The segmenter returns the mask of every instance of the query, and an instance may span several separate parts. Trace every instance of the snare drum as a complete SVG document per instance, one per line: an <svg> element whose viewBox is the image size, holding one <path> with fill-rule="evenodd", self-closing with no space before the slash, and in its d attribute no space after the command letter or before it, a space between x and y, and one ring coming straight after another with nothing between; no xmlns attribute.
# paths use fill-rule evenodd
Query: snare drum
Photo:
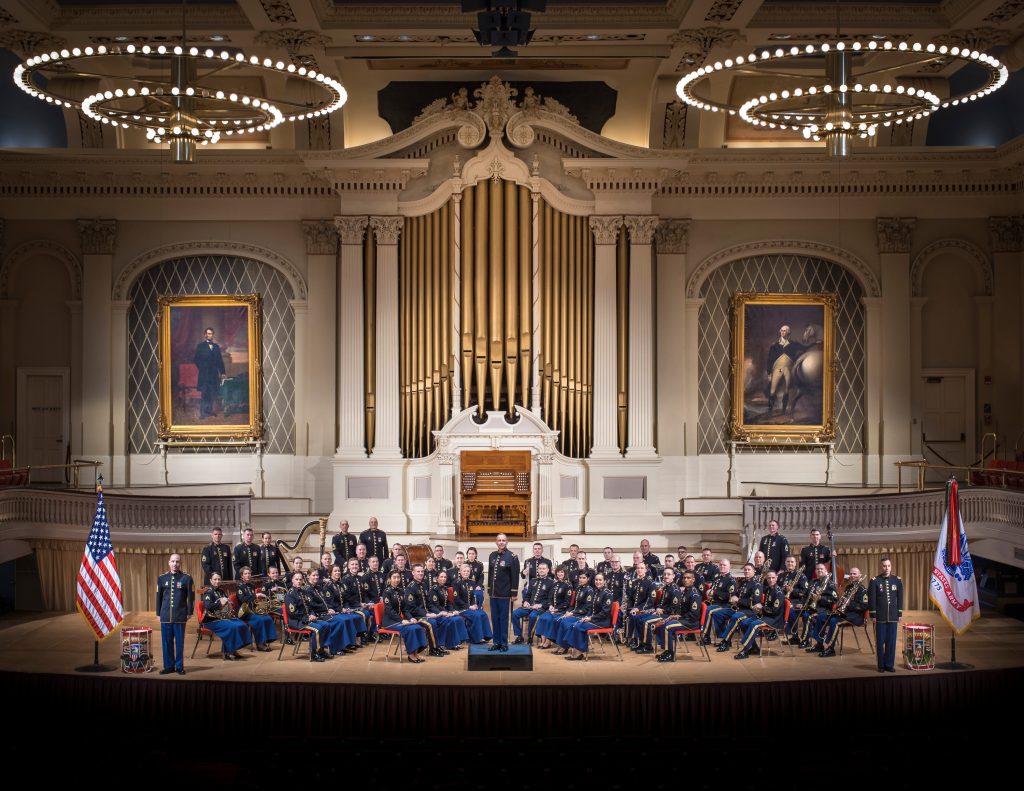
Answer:
<svg viewBox="0 0 1024 791"><path fill-rule="evenodd" d="M905 623L903 627L905 667L909 670L929 670L934 668L934 626L927 624L921 624Z"/></svg>
<svg viewBox="0 0 1024 791"><path fill-rule="evenodd" d="M152 629L143 627L129 627L121 629L121 665L123 673L143 673L150 672L153 668L153 662L150 648Z"/></svg>

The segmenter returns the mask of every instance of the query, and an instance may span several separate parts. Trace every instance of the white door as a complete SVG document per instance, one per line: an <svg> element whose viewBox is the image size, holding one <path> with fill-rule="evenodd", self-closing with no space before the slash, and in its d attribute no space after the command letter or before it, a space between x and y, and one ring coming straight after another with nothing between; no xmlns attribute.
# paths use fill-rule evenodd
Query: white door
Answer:
<svg viewBox="0 0 1024 791"><path fill-rule="evenodd" d="M69 439L69 371L65 368L18 368L18 432L16 438L18 466L65 465ZM31 482L64 482L64 469L39 469L32 472Z"/></svg>
<svg viewBox="0 0 1024 791"><path fill-rule="evenodd" d="M975 461L973 413L974 409L973 384L973 370L927 370L923 372L922 399L922 452L929 464L948 466L967 466ZM934 482L945 480L951 472L960 480L964 479L966 471L930 470L926 480Z"/></svg>

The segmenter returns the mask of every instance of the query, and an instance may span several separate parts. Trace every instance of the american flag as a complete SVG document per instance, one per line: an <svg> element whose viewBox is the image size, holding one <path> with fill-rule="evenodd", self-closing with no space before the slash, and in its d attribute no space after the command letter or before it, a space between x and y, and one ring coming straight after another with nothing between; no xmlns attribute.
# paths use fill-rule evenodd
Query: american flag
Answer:
<svg viewBox="0 0 1024 791"><path fill-rule="evenodd" d="M97 506L91 530L89 535L76 581L76 605L99 639L104 639L123 621L123 599L121 585L115 561L101 483L97 488Z"/></svg>

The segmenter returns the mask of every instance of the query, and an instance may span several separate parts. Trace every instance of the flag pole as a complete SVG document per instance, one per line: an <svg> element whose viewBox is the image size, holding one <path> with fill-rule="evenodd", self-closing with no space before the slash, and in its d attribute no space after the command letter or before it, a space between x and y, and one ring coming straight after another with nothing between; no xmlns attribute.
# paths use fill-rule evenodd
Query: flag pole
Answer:
<svg viewBox="0 0 1024 791"><path fill-rule="evenodd" d="M85 665L75 668L75 672L86 673L95 673L112 672L114 668L101 664L99 660L99 640L94 639L94 652L92 664ZM102 486L103 478L101 474L97 480L97 491L102 491Z"/></svg>
<svg viewBox="0 0 1024 791"><path fill-rule="evenodd" d="M958 565L961 561L960 553L960 532L961 520L958 497L956 493L956 481L955 476L951 475L947 482L947 492L952 488L953 497L947 494L946 541L947 557L953 558L952 562ZM958 662L956 656L956 639L957 633L951 622L951 656L949 662L935 662L935 667L948 670L964 670L973 669L974 665L967 663ZM974 597L977 598L977 590Z"/></svg>

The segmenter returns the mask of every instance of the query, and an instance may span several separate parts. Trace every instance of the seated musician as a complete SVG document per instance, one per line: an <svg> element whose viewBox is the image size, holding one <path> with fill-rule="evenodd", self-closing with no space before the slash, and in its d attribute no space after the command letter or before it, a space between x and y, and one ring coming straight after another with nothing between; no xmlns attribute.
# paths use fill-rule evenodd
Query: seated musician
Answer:
<svg viewBox="0 0 1024 791"><path fill-rule="evenodd" d="M755 552L753 560L754 576L759 580L760 580L764 571L764 564L766 561L766 557L764 552L759 550Z"/></svg>
<svg viewBox="0 0 1024 791"><path fill-rule="evenodd" d="M722 622L724 626L724 638L717 648L718 653L730 650L732 634L743 621L750 619L757 619L762 607L762 587L758 579L755 575L755 566L751 563L746 563L743 567L744 578L738 588L736 595L730 599L735 608Z"/></svg>
<svg viewBox="0 0 1024 791"><path fill-rule="evenodd" d="M694 574L694 585L700 593L704 588L705 580L698 571L696 561L692 554L687 554L681 562L682 568L677 574L677 584L681 585L681 577L687 570Z"/></svg>
<svg viewBox="0 0 1024 791"><path fill-rule="evenodd" d="M291 575L297 572L303 574L304 583L305 585L306 574L304 566L304 559L300 556L296 556L292 558L291 565Z"/></svg>
<svg viewBox="0 0 1024 791"><path fill-rule="evenodd" d="M478 554L475 547L468 547L466 555L466 562L470 565L471 571L471 577L474 583L474 595L479 606L483 607L484 597L484 564L478 560Z"/></svg>
<svg viewBox="0 0 1024 791"><path fill-rule="evenodd" d="M356 544L356 553L355 557L358 562L360 571L362 573L368 570L368 553L367 546L362 543Z"/></svg>
<svg viewBox="0 0 1024 791"><path fill-rule="evenodd" d="M603 550L603 559L597 563L595 568L597 573L607 574L611 569L611 560L614 554L614 551L612 547L606 546Z"/></svg>
<svg viewBox="0 0 1024 791"><path fill-rule="evenodd" d="M552 647L555 634L557 630L556 625L558 618L567 613L571 604L573 591L571 585L567 580L567 571L565 565L559 565L555 571L555 581L552 587L552 601L546 612L542 613L538 618L534 628L534 633L542 638L539 649L548 649Z"/></svg>
<svg viewBox="0 0 1024 791"><path fill-rule="evenodd" d="M424 570L424 581L426 589L429 590L436 584L437 573L438 571L434 557L430 556L423 562Z"/></svg>
<svg viewBox="0 0 1024 791"><path fill-rule="evenodd" d="M708 606L703 629L703 638L706 644L712 642L712 638L723 634L732 612L732 604L738 600L736 579L732 576L730 560L722 558L717 565L710 564L717 572L710 585L705 595Z"/></svg>
<svg viewBox="0 0 1024 791"><path fill-rule="evenodd" d="M210 585L202 596L205 612L202 625L218 636L222 641L222 651L224 660L236 660L241 659L237 651L252 642L252 636L246 623L237 618L229 598L220 588L222 578L218 572L213 572L210 577Z"/></svg>
<svg viewBox="0 0 1024 791"><path fill-rule="evenodd" d="M362 608L372 610L374 605L382 599L384 590L387 586L385 576L379 569L379 559L375 556L371 556L368 560L368 571L360 575Z"/></svg>
<svg viewBox="0 0 1024 791"><path fill-rule="evenodd" d="M389 578L391 570L394 568L396 558L400 555L406 556L404 546L400 543L395 543L392 548L391 556L384 560L381 570L385 577L385 578Z"/></svg>
<svg viewBox="0 0 1024 791"><path fill-rule="evenodd" d="M784 613L785 599L782 589L778 584L778 576L775 571L767 570L763 594L763 605L755 617L746 617L740 620L737 627L740 632L739 650L735 657L740 660L745 659L752 653L756 654L760 652L754 641L759 629L766 625L773 630L768 636L769 641L777 639L777 634L784 629Z"/></svg>
<svg viewBox="0 0 1024 791"><path fill-rule="evenodd" d="M835 610L828 615L823 626L818 634L821 649L819 653L820 657L831 657L836 655L834 647L836 638L843 622L858 626L864 624L865 614L868 610L868 592L862 580L859 568L852 567L849 572L849 581L840 597Z"/></svg>
<svg viewBox="0 0 1024 791"><path fill-rule="evenodd" d="M583 660L589 649L589 640L587 633L592 630L611 627L611 612L614 601L612 592L607 589L604 576L600 574L595 574L595 593L590 597L591 605L589 614L583 616L565 632L569 653L566 660Z"/></svg>
<svg viewBox="0 0 1024 791"><path fill-rule="evenodd" d="M436 616L440 628L438 633L441 646L448 650L461 650L462 644L468 641L469 637L466 623L459 613L449 606L448 597L448 573L446 569L442 569L437 572L435 582L428 592L428 612Z"/></svg>
<svg viewBox="0 0 1024 791"><path fill-rule="evenodd" d="M623 600L625 591L626 573L622 566L618 555L613 554L608 562L609 564L609 570L604 572L606 588L612 592L614 601L620 602L620 609L618 621L614 626L618 629L621 625L623 620L624 606ZM614 639L619 642L619 635L616 633Z"/></svg>
<svg viewBox="0 0 1024 791"><path fill-rule="evenodd" d="M640 553L634 553L635 563L632 576L626 579L624 593L624 604L626 632L626 639L628 647L635 650L640 647L640 636L645 618L653 612L654 606L655 585L648 573L648 569L645 563L636 556Z"/></svg>
<svg viewBox="0 0 1024 791"><path fill-rule="evenodd" d="M395 558L395 562L392 571L398 571L400 576L400 586L403 591L413 580L413 574L407 564L408 560L407 556L403 554ZM390 580L390 573L388 577Z"/></svg>
<svg viewBox="0 0 1024 791"><path fill-rule="evenodd" d="M374 625L372 605L365 605L362 598L363 594L361 576L357 559L353 557L346 562L346 572L338 580L341 597L341 610L342 614L359 616L359 620L355 621L355 628L361 645L367 645Z"/></svg>
<svg viewBox="0 0 1024 791"><path fill-rule="evenodd" d="M674 597L681 602L681 595L675 581L676 575L674 568L668 565L667 561L672 555L666 555L666 563L662 572L662 596L661 603L647 614L637 616L636 622L638 626L634 630L639 645L634 649L637 654L649 654L654 652L653 642L655 627L666 620L666 614L673 609L670 602L665 601ZM678 612L672 611L670 615L678 615ZM652 598L651 605L655 605Z"/></svg>
<svg viewBox="0 0 1024 791"><path fill-rule="evenodd" d="M326 644L327 635L330 630L328 622L320 620L317 614L311 609L310 601L305 588L305 575L300 571L293 571L291 578L292 587L288 591L285 598L285 604L288 614L288 625L292 628L299 629L304 628L310 630L310 662L322 662L331 657Z"/></svg>
<svg viewBox="0 0 1024 791"><path fill-rule="evenodd" d="M238 571L238 582L236 593L239 603L239 617L248 624L256 644L257 650L265 652L271 650L267 644L277 639L277 634L273 618L268 615L262 615L255 612L258 596L267 599L263 593L258 595L252 582L252 570L247 566L242 566ZM243 607L246 612L243 614Z"/></svg>
<svg viewBox="0 0 1024 791"><path fill-rule="evenodd" d="M322 585L326 583L331 578L331 570L334 565L333 556L332 552L323 552L320 557L320 565L318 568L318 575Z"/></svg>
<svg viewBox="0 0 1024 791"><path fill-rule="evenodd" d="M797 569L797 560L795 556L789 554L784 561L785 569L779 576L778 583L783 590L785 596L790 602L790 611L785 624L784 634L787 644L793 637L793 630L804 604L808 588L808 580L802 569Z"/></svg>
<svg viewBox="0 0 1024 791"><path fill-rule="evenodd" d="M703 548L701 554L702 561L696 564L695 570L698 576L702 577L706 586L710 586L719 575L721 571L719 566L712 562L712 551L708 548Z"/></svg>
<svg viewBox="0 0 1024 791"><path fill-rule="evenodd" d="M283 595L287 588L277 566L270 566L267 571L267 576L263 584L261 593L269 598L274 598L278 591Z"/></svg>
<svg viewBox="0 0 1024 791"><path fill-rule="evenodd" d="M430 656L442 657L449 653L441 647L441 639L445 635L439 633L441 625L437 619L437 615L429 612L422 564L415 564L412 570L413 580L405 586L403 610L407 618L415 621L423 630L428 643Z"/></svg>
<svg viewBox="0 0 1024 791"><path fill-rule="evenodd" d="M536 567L537 575L530 580L523 592L522 606L512 611L511 618L512 629L515 635L514 643L519 644L532 641L537 619L550 607L552 600L552 592L554 585L554 581L549 575L549 564L545 562L539 562ZM522 631L522 619L528 619L528 636L524 642Z"/></svg>
<svg viewBox="0 0 1024 791"><path fill-rule="evenodd" d="M350 653L355 650L356 636L354 625L351 619L346 619L338 617L339 612L329 605L327 601L328 592L326 586L327 582L320 579L318 570L311 570L308 575L304 595L307 599L307 606L312 613L316 614L319 620L327 624L328 629L325 633L326 645L332 655L339 655L343 653Z"/></svg>
<svg viewBox="0 0 1024 791"><path fill-rule="evenodd" d="M383 604L383 615L380 627L397 631L404 643L406 653L409 661L415 664L424 661L420 655L427 647L427 641L423 630L415 620L407 616L404 608L405 604L400 572L395 568L391 573L388 586L384 590L382 598Z"/></svg>
<svg viewBox="0 0 1024 791"><path fill-rule="evenodd" d="M580 586L576 591L575 606L573 610L558 617L555 621L555 628L552 641L560 646L553 654L561 655L568 653L570 645L569 640L573 627L582 619L592 615L594 611L594 603L597 595L595 589L589 585L589 569L581 569L579 576Z"/></svg>
<svg viewBox="0 0 1024 791"><path fill-rule="evenodd" d="M586 553L582 551L577 551L575 568L570 568L568 572L568 581L572 584L574 589L578 589L580 585L579 579L581 574L585 572L589 582L593 577L593 572L588 565Z"/></svg>
<svg viewBox="0 0 1024 791"><path fill-rule="evenodd" d="M800 639L800 647L806 650L815 652L821 649L811 646L816 640L817 631L823 626L837 598L836 588L824 563L818 563L815 569L815 577L809 587L807 597L800 613L797 628Z"/></svg>
<svg viewBox="0 0 1024 791"><path fill-rule="evenodd" d="M476 644L482 644L491 640L493 636L489 618L477 601L474 595L474 584L471 577L471 569L468 563L463 563L459 568L459 575L453 582L454 601L451 606L454 611L458 612L465 621L470 641Z"/></svg>
<svg viewBox="0 0 1024 791"><path fill-rule="evenodd" d="M675 661L676 631L692 631L700 628L701 595L696 585L695 573L691 570L685 570L682 575L683 587L674 586L666 586L661 605L662 619L653 627L657 646L665 648L657 657L658 661L665 662Z"/></svg>
<svg viewBox="0 0 1024 791"><path fill-rule="evenodd" d="M337 627L352 641L344 646L348 653L358 648L358 636L365 633L366 625L361 613L357 609L355 613L345 607L345 579L340 565L332 565L330 578L320 582L319 589L328 608L328 613L332 614L332 620L345 625ZM356 599L358 605L358 588Z"/></svg>

